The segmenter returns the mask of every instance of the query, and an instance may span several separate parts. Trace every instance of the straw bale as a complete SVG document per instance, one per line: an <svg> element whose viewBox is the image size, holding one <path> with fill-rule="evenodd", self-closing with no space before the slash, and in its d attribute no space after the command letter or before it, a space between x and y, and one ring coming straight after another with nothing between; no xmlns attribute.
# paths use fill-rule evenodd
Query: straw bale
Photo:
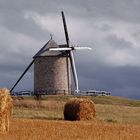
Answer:
<svg viewBox="0 0 140 140"><path fill-rule="evenodd" d="M4 133L8 131L9 131L9 124L12 114L12 99L10 95L9 90L5 88L1 88L3 89L0 89L0 133Z"/></svg>
<svg viewBox="0 0 140 140"><path fill-rule="evenodd" d="M74 120L91 120L95 118L95 106L92 100L88 99L81 99L77 98L73 98L71 99L65 104L64 109L64 118L65 120L69 120L73 121Z"/></svg>

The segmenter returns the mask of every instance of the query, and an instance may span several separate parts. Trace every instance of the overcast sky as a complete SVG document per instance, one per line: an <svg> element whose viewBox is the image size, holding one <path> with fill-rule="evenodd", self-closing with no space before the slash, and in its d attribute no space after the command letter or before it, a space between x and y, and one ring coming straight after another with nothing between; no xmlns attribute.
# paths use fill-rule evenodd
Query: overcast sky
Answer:
<svg viewBox="0 0 140 140"><path fill-rule="evenodd" d="M0 87L6 87L10 89L28 65L32 61L32 57L50 38L50 34L53 34L53 39L59 44L65 43L61 14L61 10L64 10L67 22L71 44L81 46L92 47L93 51L80 51L74 52L80 85L80 89L83 90L92 89L110 91L113 95L122 96L140 99L140 22L140 0L49 0L0 0ZM33 69L32 67L16 88L15 90L33 89Z"/></svg>

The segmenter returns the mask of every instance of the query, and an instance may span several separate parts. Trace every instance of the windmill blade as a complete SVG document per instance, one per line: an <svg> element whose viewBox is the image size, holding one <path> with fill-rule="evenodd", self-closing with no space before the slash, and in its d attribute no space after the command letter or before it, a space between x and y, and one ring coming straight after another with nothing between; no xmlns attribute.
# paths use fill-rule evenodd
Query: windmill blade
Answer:
<svg viewBox="0 0 140 140"><path fill-rule="evenodd" d="M16 86L25 74L32 65L34 62L34 60L33 60L26 69L17 81L11 89L10 92L11 93Z"/></svg>
<svg viewBox="0 0 140 140"><path fill-rule="evenodd" d="M53 51L71 51L73 49L71 48L51 48L48 50Z"/></svg>
<svg viewBox="0 0 140 140"><path fill-rule="evenodd" d="M71 67L73 75L75 85L76 89L77 94L79 91L79 85L77 73L75 63L74 56L72 51L70 51L70 59Z"/></svg>
<svg viewBox="0 0 140 140"><path fill-rule="evenodd" d="M65 51L78 50L92 50L92 48L88 47L72 47L74 46L67 48L49 48L50 51Z"/></svg>
<svg viewBox="0 0 140 140"><path fill-rule="evenodd" d="M67 27L64 13L65 12L61 11L63 23L65 35L67 46L68 48L69 46L69 39Z"/></svg>
<svg viewBox="0 0 140 140"><path fill-rule="evenodd" d="M75 51L76 50L92 50L92 48L88 47L73 47Z"/></svg>
<svg viewBox="0 0 140 140"><path fill-rule="evenodd" d="M75 63L73 53L74 52L70 51L69 54L71 66L74 80L76 88L77 94L79 90L78 76L77 75ZM61 11L62 17L64 28L65 36L68 49L69 47L70 49L69 39L67 27L65 18L64 13L65 12ZM73 47L71 47L72 49L73 51Z"/></svg>
<svg viewBox="0 0 140 140"><path fill-rule="evenodd" d="M32 61L23 73L20 77L15 84L11 89L10 92L14 91L13 90L20 81L25 74L32 65L34 62L34 60L32 60ZM35 54L33 58L38 55L40 55L41 51L42 52L47 50L44 50L48 43L48 42L38 51L39 52ZM52 39L52 38L51 37L51 39Z"/></svg>

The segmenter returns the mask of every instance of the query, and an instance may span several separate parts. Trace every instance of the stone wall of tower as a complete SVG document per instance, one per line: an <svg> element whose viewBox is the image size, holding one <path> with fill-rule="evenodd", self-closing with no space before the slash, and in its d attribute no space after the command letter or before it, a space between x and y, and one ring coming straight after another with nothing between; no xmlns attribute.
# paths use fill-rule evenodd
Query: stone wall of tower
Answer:
<svg viewBox="0 0 140 140"><path fill-rule="evenodd" d="M42 91L47 91L48 94L59 94L63 93L67 94L71 94L71 82L70 65L69 59L68 57L52 56L49 56L45 57L37 57L35 58L34 69L34 90L35 92Z"/></svg>

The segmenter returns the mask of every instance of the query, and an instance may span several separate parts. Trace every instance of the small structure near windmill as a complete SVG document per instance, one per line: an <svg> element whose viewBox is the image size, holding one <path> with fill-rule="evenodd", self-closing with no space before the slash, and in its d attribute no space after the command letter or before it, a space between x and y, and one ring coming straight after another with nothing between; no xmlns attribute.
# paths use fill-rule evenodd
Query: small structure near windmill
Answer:
<svg viewBox="0 0 140 140"><path fill-rule="evenodd" d="M65 17L63 11L62 12L61 11L64 28L65 36L66 40L66 44L58 45L52 38L42 47L38 53L34 56L32 61L15 84L10 91L11 92L12 92L16 85L17 85L24 75L32 65L34 62L34 93L43 94L41 93L50 94L71 94L72 89L71 80L71 72L72 72L75 85L77 94L79 91L79 87L78 78L77 74L76 69L73 52L75 50L88 49L92 49L88 47L78 47L70 46L70 44L67 27Z"/></svg>

